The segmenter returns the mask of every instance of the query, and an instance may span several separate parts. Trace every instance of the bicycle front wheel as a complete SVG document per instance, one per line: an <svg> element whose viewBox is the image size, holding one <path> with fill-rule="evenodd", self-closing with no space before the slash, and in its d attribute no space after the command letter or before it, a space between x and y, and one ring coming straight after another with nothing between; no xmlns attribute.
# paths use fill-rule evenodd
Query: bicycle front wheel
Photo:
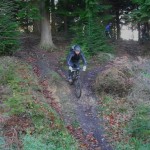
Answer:
<svg viewBox="0 0 150 150"><path fill-rule="evenodd" d="M81 85L81 81L79 79L75 81L75 94L77 98L80 98L81 96L82 90Z"/></svg>

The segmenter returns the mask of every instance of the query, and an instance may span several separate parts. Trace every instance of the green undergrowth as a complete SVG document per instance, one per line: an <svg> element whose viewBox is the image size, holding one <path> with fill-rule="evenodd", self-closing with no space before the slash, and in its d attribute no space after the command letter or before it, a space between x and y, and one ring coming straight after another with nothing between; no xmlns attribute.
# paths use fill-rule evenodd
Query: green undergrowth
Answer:
<svg viewBox="0 0 150 150"><path fill-rule="evenodd" d="M150 88L149 84L150 80L149 75L149 66L150 64L149 59L145 59L141 58L142 62L143 61L141 66L136 64L133 60L131 64L127 59L123 61L123 59L114 62L115 69L118 69L121 76L121 78L118 78L118 73L114 72L114 68L109 68L99 74L98 78L96 81L99 86L95 86L97 91L99 89L102 91L96 93L99 98L98 105L99 114L100 118L103 118L103 125L105 132L104 136L108 139L112 146L116 150L150 150L150 107L149 98ZM126 94L120 95L120 91ZM111 82L115 79L117 79L116 82ZM116 88L114 85L118 82ZM120 83L124 83L121 86ZM126 93L126 88L128 90ZM120 62L124 62L121 64ZM122 89L122 91L119 90ZM104 81L105 78L105 83Z"/></svg>
<svg viewBox="0 0 150 150"><path fill-rule="evenodd" d="M26 64L19 61L14 58L5 57L0 59L0 88L7 87L8 91L6 92L0 93L2 95L3 111L4 112L0 112L3 117L7 116L11 117L16 116L23 119L24 117L28 119L30 123L29 123L28 127L23 130L25 131L19 130L19 125L18 123L16 129L19 134L19 139L22 144L17 147L18 145L13 144L10 145L9 149L21 148L25 150L44 150L48 149L55 150L74 150L78 149L78 145L74 138L70 135L64 125L63 121L54 109L48 104L47 104L45 99L41 92L42 88L39 83L36 77L32 71L32 68ZM3 131L4 131L7 124L4 123L3 127ZM4 144L0 144L0 148L4 149ZM1 139L3 139L1 131L0 135Z"/></svg>
<svg viewBox="0 0 150 150"><path fill-rule="evenodd" d="M136 104L132 104L125 99L121 98L119 99L114 98L110 95L106 95L108 96L103 96L101 102L102 100L100 107L99 105L99 110L100 116L103 116L104 122L104 127L106 132L106 136L108 139L108 141L112 141L113 138L113 144L112 144L115 150L149 150L150 148L150 116L150 105L141 103Z"/></svg>

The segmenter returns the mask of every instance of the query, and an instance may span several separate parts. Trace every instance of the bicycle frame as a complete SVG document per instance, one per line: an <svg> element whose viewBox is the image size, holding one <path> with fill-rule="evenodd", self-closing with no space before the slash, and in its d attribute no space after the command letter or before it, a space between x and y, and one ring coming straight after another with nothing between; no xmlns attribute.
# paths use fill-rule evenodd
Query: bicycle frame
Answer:
<svg viewBox="0 0 150 150"><path fill-rule="evenodd" d="M77 80L79 78L80 74L80 68L73 68L72 75L72 77L73 81Z"/></svg>
<svg viewBox="0 0 150 150"><path fill-rule="evenodd" d="M75 84L75 94L77 98L80 98L81 96L81 91L82 93L81 88L80 75L80 68L74 68L72 74L72 80L73 80L72 84L75 83L74 86Z"/></svg>
<svg viewBox="0 0 150 150"><path fill-rule="evenodd" d="M111 40L112 37L110 33L111 32L108 32L108 36Z"/></svg>

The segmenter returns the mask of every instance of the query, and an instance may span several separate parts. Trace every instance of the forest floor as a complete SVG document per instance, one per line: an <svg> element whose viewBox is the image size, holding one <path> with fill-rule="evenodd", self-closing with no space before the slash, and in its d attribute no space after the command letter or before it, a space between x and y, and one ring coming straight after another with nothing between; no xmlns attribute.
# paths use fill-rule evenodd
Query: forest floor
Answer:
<svg viewBox="0 0 150 150"><path fill-rule="evenodd" d="M33 38L24 41L23 45L23 49L15 54L15 56L25 62L30 64L35 72L39 79L40 83L47 84L52 92L55 101L52 105L55 110L60 114L64 121L69 132L74 135L74 137L80 142L81 149L90 150L109 150L113 149L111 146L111 142L105 138L105 131L103 125L103 121L102 117L99 117L97 107L99 104L99 99L93 89L93 84L94 86L96 76L104 71L110 67L112 63L112 59L104 62L98 58L94 57L88 63L88 67L86 72L81 72L81 79L83 87L82 88L82 95L79 99L75 97L74 93L74 89L67 81L67 69L65 61L66 56L66 52L69 48L68 47L69 41L62 41L60 42L56 41L57 47L58 45L58 50L53 52L48 52L41 50L37 47L38 42L39 42L37 38ZM136 42L132 41L123 41L121 40L114 43L116 51L116 55L114 59L117 57L120 58L125 56L135 60L139 60L138 56L146 55L147 51L145 51L145 46L140 45ZM49 97L45 93L45 98Z"/></svg>

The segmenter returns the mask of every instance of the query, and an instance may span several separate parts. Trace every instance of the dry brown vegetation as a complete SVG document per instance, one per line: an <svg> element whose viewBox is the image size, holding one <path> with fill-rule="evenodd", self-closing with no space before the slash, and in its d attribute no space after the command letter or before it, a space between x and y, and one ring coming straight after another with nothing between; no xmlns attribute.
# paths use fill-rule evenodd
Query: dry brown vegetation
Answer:
<svg viewBox="0 0 150 150"><path fill-rule="evenodd" d="M125 56L116 58L111 64L110 63L102 73L99 73L96 79L96 83L94 88L99 96L99 107L100 117L103 116L104 122L104 126L106 133L106 138L111 141L113 146L117 149L133 149L136 147L147 147L144 145L142 145L142 141L143 142L148 144L150 140L145 132L149 133L149 129L147 125L150 121L148 116L149 112L150 105L149 101L150 95L150 73L149 66L150 68L150 63L149 59L144 58L140 57L136 60L132 60ZM141 141L141 145L137 145ZM147 137L148 138L144 138L144 136ZM132 143L132 139L134 142Z"/></svg>

